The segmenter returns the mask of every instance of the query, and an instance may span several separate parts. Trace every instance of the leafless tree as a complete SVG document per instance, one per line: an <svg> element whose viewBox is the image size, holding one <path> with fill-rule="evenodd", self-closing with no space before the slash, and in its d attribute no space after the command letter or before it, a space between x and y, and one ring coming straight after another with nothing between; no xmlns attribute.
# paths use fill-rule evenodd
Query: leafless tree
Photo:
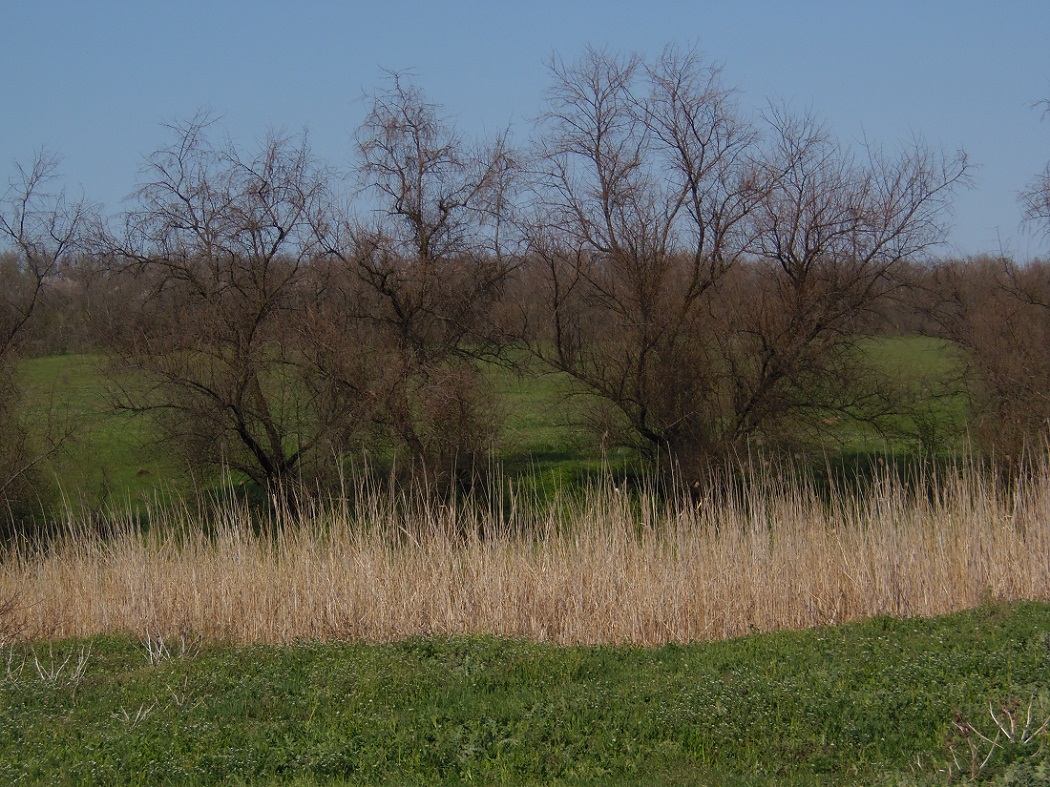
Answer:
<svg viewBox="0 0 1050 787"><path fill-rule="evenodd" d="M356 135L360 162L357 173L370 210L366 217L348 215L328 249L343 269L338 288L342 312L364 323L382 360L376 363L372 394L378 402L374 417L428 474L447 475L454 465L466 470L489 445L495 431L494 414L477 361L498 351L503 339L490 316L514 259L506 251L515 238L509 216L516 164L504 134L487 146L469 147L417 88L395 73L388 87L372 96L372 109Z"/></svg>
<svg viewBox="0 0 1050 787"><path fill-rule="evenodd" d="M1022 194L1022 202L1025 220L1035 227L1039 227L1044 232L1050 232L1050 162L1045 169L1028 187Z"/></svg>
<svg viewBox="0 0 1050 787"><path fill-rule="evenodd" d="M0 242L9 249L0 259L0 505L9 513L32 494L34 470L69 437L69 430L51 423L34 442L20 419L21 394L14 380L14 364L32 321L39 311L47 289L68 257L76 250L89 210L83 201L69 200L64 193L49 190L55 180L58 160L42 150L33 159L28 168L18 163L16 178L9 183L0 203Z"/></svg>
<svg viewBox="0 0 1050 787"><path fill-rule="evenodd" d="M577 63L551 62L552 82L538 146L535 185L537 208L532 222L530 261L544 272L547 314L553 329L532 346L536 354L615 407L628 429L657 452L678 455L686 446L709 444L712 413L709 348L702 342L712 290L740 259L745 246L743 219L759 197L754 187L754 129L740 118L731 92L721 85L719 69L706 65L696 53L668 50L654 63L591 49Z"/></svg>
<svg viewBox="0 0 1050 787"><path fill-rule="evenodd" d="M782 108L770 109L768 147L761 169L763 199L748 217L751 255L757 278L737 302L735 324L720 352L731 370L732 404L726 423L728 441L736 442L754 433L801 418L814 427L832 410L846 416L871 416L892 406L870 373L858 365L856 348L863 317L899 284L898 271L907 260L920 259L945 238L947 209L954 189L966 180L967 164L964 154L948 158L919 143L906 146L895 156L869 146L859 158L840 147L813 117L794 115Z"/></svg>
<svg viewBox="0 0 1050 787"><path fill-rule="evenodd" d="M535 170L529 260L546 293L541 317L552 328L539 334L533 352L614 408L620 423L654 453L694 465L731 450L757 433L773 433L805 413L856 405L844 383L856 379L850 342L858 315L892 286L892 271L903 259L922 254L943 237L946 200L967 175L965 157L941 157L918 143L892 157L870 148L861 161L846 153L813 119L773 110L763 131L742 117L718 71L694 53L669 49L654 63L591 49L573 65L555 59Z"/></svg>
<svg viewBox="0 0 1050 787"><path fill-rule="evenodd" d="M1020 195L1024 220L1030 226L1045 234L1050 235L1050 161L1044 169L1026 188ZM1044 117L1050 114L1050 98L1038 103L1044 108Z"/></svg>
<svg viewBox="0 0 1050 787"><path fill-rule="evenodd" d="M69 201L64 192L52 193L47 190L55 179L58 163L57 157L41 151L34 158L28 169L17 163L18 177L10 183L3 197L0 215L0 239L9 246L11 254L5 257L3 267L4 285L0 290L0 363L4 363L17 351L19 342L25 339L25 328L38 308L48 283L54 279L64 259L74 251L85 222L88 210L83 201Z"/></svg>
<svg viewBox="0 0 1050 787"><path fill-rule="evenodd" d="M360 424L354 393L330 384L304 357L302 339L312 287L324 286L306 278L319 251L329 205L327 173L313 160L305 139L269 136L254 154L246 155L231 144L216 147L208 138L208 117L173 126L174 142L148 156L137 206L126 215L124 236L113 243L113 254L136 279L141 294L130 320L116 320L111 342L125 368L137 373L121 392L123 406L157 414L169 438L196 461L228 464L273 491L317 478L343 450Z"/></svg>

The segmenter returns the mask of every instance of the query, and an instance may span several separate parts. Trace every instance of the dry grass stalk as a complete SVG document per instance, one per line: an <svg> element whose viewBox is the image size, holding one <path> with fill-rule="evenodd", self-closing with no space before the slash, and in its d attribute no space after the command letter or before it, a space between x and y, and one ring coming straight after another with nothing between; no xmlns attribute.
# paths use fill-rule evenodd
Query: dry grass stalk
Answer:
<svg viewBox="0 0 1050 787"><path fill-rule="evenodd" d="M380 494L366 494L354 513L347 508L283 523L274 536L256 534L250 515L230 505L211 522L209 536L185 513L167 513L146 532L130 523L105 539L75 526L47 550L11 549L0 564L0 598L20 598L7 627L27 640L121 632L158 637L196 636L239 643L329 639L388 641L418 634L486 633L561 643L628 643L641 645L727 638L752 632L836 624L873 615L935 615L972 607L993 599L1050 599L1050 477L1045 470L1010 496L976 473L961 473L936 494L925 488L913 493L888 480L863 497L842 496L825 503L810 491L769 484L694 512L660 504L653 495L631 499L610 489L559 504L530 520L516 508L508 523L467 503L414 506L408 514Z"/></svg>

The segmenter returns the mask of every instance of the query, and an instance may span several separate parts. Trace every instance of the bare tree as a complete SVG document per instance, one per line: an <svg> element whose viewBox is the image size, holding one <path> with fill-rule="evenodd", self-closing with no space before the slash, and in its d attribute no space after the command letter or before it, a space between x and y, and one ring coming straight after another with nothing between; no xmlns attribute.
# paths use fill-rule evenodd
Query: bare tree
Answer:
<svg viewBox="0 0 1050 787"><path fill-rule="evenodd" d="M853 417L871 417L892 406L870 373L860 365L856 345L864 318L899 282L897 273L906 261L921 258L945 238L947 209L953 190L966 179L966 156L945 157L916 142L892 156L869 146L861 159L842 149L812 116L796 116L778 107L768 114L769 146L761 167L763 199L747 218L755 279L734 302L733 328L717 339L730 370L731 406L725 422L727 442L735 443L765 429L778 429L800 418L816 429L831 410Z"/></svg>
<svg viewBox="0 0 1050 787"><path fill-rule="evenodd" d="M142 295L130 320L118 320L110 339L125 367L137 373L121 392L124 407L157 414L169 438L196 461L228 464L273 491L303 480L316 480L344 449L361 423L353 393L330 384L303 355L302 342L311 288L324 285L306 279L316 255L330 205L326 173L311 156L306 140L271 136L249 157L231 145L214 146L207 137L209 119L199 117L173 128L174 142L150 155L146 163L147 182L138 190L138 206L127 214L125 236L113 244L115 256L136 279Z"/></svg>
<svg viewBox="0 0 1050 787"><path fill-rule="evenodd" d="M1020 198L1023 210L1023 216L1026 223L1044 233L1050 235L1050 161L1043 170L1021 193ZM1044 117L1050 114L1050 99L1046 99L1037 104L1044 108Z"/></svg>
<svg viewBox="0 0 1050 787"><path fill-rule="evenodd" d="M1043 171L1026 189L1022 194L1022 203L1024 210L1024 219L1034 227L1039 227L1044 232L1050 232L1050 162Z"/></svg>
<svg viewBox="0 0 1050 787"><path fill-rule="evenodd" d="M51 193L47 190L56 177L58 162L56 157L41 150L34 158L28 169L17 163L18 178L10 182L2 200L0 215L0 237L9 247L13 255L5 257L3 269L5 287L0 288L0 364L4 363L17 351L19 342L25 338L25 328L39 307L46 287L59 271L62 261L74 251L86 219L87 209L83 201L69 201L64 192Z"/></svg>
<svg viewBox="0 0 1050 787"><path fill-rule="evenodd" d="M696 53L667 50L655 64L591 49L576 64L551 63L553 81L540 137L535 185L538 207L532 223L530 262L543 270L547 293L547 317L554 329L533 346L533 352L615 407L630 432L661 454L678 455L691 446L710 446L716 415L709 348L704 341L713 289L740 259L746 246L743 219L756 205L753 156L756 138L753 127L741 120L729 90L722 86L718 69L705 64Z"/></svg>
<svg viewBox="0 0 1050 787"><path fill-rule="evenodd" d="M548 332L540 333L533 352L614 408L622 425L653 453L692 465L727 452L760 432L772 436L799 418L831 408L854 413L858 404L853 346L858 316L893 286L893 270L903 260L920 255L943 237L946 200L967 175L965 157L945 158L917 144L892 157L870 148L859 162L838 146L813 119L771 111L766 133L742 119L718 72L695 54L670 50L654 63L590 49L576 64L551 63L553 80L536 164L536 211L531 223L530 263L544 283Z"/></svg>
<svg viewBox="0 0 1050 787"><path fill-rule="evenodd" d="M395 73L388 88L373 95L371 111L358 131L359 179L372 210L368 218L347 218L328 250L341 263L343 275L338 286L342 312L365 324L382 362L376 363L371 394L377 401L374 417L426 472L443 477L456 465L464 471L488 448L495 432L495 415L477 361L498 351L503 341L491 318L513 260L506 251L514 236L509 214L516 165L504 134L486 146L473 147L466 145L417 88Z"/></svg>
<svg viewBox="0 0 1050 787"><path fill-rule="evenodd" d="M71 201L61 192L48 191L56 177L57 158L41 150L27 168L18 163L16 178L9 183L0 203L0 242L9 249L0 259L0 505L10 513L32 495L35 469L68 438L69 431L52 423L34 440L20 421L21 394L14 380L14 366L20 349L39 310L47 288L57 275L64 261L75 251L89 211L83 201Z"/></svg>

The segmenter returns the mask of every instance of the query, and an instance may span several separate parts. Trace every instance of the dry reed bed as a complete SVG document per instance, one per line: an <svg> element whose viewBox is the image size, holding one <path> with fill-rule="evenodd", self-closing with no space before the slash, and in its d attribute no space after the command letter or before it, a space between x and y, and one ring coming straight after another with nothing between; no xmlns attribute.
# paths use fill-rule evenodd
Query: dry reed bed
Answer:
<svg viewBox="0 0 1050 787"><path fill-rule="evenodd" d="M861 498L843 494L828 503L806 489L769 485L710 504L695 513L659 504L652 495L630 498L609 488L535 516L478 512L470 504L417 506L410 515L380 494L366 494L355 515L344 509L281 524L274 535L255 535L249 515L230 505L216 515L207 537L182 514L172 514L146 532L130 524L106 539L74 527L47 549L12 548L0 564L0 600L7 600L7 639L61 638L111 632L167 637L189 634L239 643L329 639L387 641L418 634L486 633L561 643L629 643L639 645L719 639L753 632L834 624L874 615L936 615L975 606L992 599L1050 599L1050 480L1046 472L1010 494L973 472L958 474L936 495L885 481Z"/></svg>

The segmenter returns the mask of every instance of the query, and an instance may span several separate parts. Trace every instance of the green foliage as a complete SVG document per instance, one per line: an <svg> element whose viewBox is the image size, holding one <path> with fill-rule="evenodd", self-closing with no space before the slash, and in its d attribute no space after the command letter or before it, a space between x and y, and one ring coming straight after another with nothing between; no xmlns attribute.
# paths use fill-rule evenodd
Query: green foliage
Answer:
<svg viewBox="0 0 1050 787"><path fill-rule="evenodd" d="M945 783L950 760L946 744L953 718L987 713L988 702L1009 702L1047 688L1050 605L1032 603L983 609L933 620L880 618L840 628L757 636L721 643L652 649L559 647L489 638L415 639L384 645L306 643L288 647L150 646L119 638L6 647L0 671L0 781L7 783L533 783L600 784L629 782L710 784ZM1004 784L1038 784L1050 765L1045 738L981 774Z"/></svg>

